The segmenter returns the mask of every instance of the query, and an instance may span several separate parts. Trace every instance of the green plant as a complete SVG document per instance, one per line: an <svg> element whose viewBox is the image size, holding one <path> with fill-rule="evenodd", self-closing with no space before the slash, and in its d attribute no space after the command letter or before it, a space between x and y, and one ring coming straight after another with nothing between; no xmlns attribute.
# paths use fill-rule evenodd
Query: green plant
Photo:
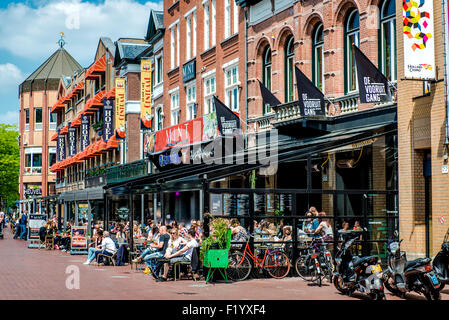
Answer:
<svg viewBox="0 0 449 320"><path fill-rule="evenodd" d="M278 209L277 209L275 210L274 211L274 215L279 217L283 217L284 216L284 212L282 210Z"/></svg>
<svg viewBox="0 0 449 320"><path fill-rule="evenodd" d="M96 131L100 130L101 129L103 125L103 121L101 119L100 121L92 125L92 128Z"/></svg>
<svg viewBox="0 0 449 320"><path fill-rule="evenodd" d="M227 241L228 221L222 218L214 218L209 222L210 229L214 231L207 238L203 240L200 251L200 260L203 261L206 250L207 251L212 247L217 246L216 250L217 249L225 249Z"/></svg>

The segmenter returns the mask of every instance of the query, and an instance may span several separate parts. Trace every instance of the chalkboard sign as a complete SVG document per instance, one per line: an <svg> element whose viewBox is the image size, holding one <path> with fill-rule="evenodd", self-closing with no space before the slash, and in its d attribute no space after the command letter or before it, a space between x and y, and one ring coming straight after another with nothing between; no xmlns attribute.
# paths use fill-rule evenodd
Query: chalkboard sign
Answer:
<svg viewBox="0 0 449 320"><path fill-rule="evenodd" d="M30 214L29 217L28 221L29 231L28 239L30 243L27 248L36 248L38 247L40 242L39 235L39 231L42 226L47 222L47 215L45 214Z"/></svg>

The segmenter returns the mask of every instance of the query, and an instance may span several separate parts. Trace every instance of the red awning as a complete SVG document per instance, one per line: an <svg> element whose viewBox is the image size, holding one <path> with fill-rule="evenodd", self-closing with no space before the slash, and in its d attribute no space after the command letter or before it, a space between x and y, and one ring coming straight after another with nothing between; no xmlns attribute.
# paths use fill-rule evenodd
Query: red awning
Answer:
<svg viewBox="0 0 449 320"><path fill-rule="evenodd" d="M60 131L60 134L64 134L68 133L68 125L64 126Z"/></svg>
<svg viewBox="0 0 449 320"><path fill-rule="evenodd" d="M106 94L105 98L108 99L114 99L115 97L115 88L112 89L106 93Z"/></svg>
<svg viewBox="0 0 449 320"><path fill-rule="evenodd" d="M58 137L58 133L56 133L53 135L52 136L50 140L53 141L57 141Z"/></svg>
<svg viewBox="0 0 449 320"><path fill-rule="evenodd" d="M115 135L113 135L107 142L106 150L109 150L118 148L119 144L119 141L117 140Z"/></svg>
<svg viewBox="0 0 449 320"><path fill-rule="evenodd" d="M106 59L105 55L103 56L92 64L86 72L85 77L85 79L97 77L99 73L104 72L105 72L106 68Z"/></svg>
<svg viewBox="0 0 449 320"><path fill-rule="evenodd" d="M71 127L76 127L80 126L81 122L81 114L79 114L71 124Z"/></svg>
<svg viewBox="0 0 449 320"><path fill-rule="evenodd" d="M81 92L84 88L84 84L85 84L83 80L82 82L78 83L76 87L73 89L72 94L74 94L78 92L78 91Z"/></svg>
<svg viewBox="0 0 449 320"><path fill-rule="evenodd" d="M51 109L51 113L55 113L56 111L56 109L60 108L64 109L66 105L62 104L62 99L65 97L61 97L55 104Z"/></svg>
<svg viewBox="0 0 449 320"><path fill-rule="evenodd" d="M70 102L70 101L73 96L73 94L71 93L67 95L63 98L62 103L64 104Z"/></svg>
<svg viewBox="0 0 449 320"><path fill-rule="evenodd" d="M99 109L99 107L103 106L103 100L106 94L105 90L98 92L95 96L87 101L84 107L83 112L84 113L93 112Z"/></svg>

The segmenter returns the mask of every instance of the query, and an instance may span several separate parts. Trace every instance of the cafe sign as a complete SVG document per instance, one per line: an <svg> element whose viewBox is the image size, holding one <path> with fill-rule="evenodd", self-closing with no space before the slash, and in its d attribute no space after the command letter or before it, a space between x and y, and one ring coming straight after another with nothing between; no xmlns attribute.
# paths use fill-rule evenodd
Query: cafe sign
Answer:
<svg viewBox="0 0 449 320"><path fill-rule="evenodd" d="M35 189L31 188L27 189L24 190L24 195L27 196L38 196L42 195L42 192L40 188Z"/></svg>
<svg viewBox="0 0 449 320"><path fill-rule="evenodd" d="M196 61L195 59L183 65L182 74L183 72L183 81L184 83L189 81L195 78L196 74Z"/></svg>

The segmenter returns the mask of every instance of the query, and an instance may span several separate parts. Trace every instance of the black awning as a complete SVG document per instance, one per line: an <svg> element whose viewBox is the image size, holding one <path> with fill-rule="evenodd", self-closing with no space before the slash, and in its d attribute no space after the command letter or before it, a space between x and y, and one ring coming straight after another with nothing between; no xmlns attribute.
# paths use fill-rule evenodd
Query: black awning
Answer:
<svg viewBox="0 0 449 320"><path fill-rule="evenodd" d="M226 157L222 157L222 164L198 164L182 165L168 170L118 184L108 185L107 189L121 188L125 185L131 190L142 190L145 186L150 184L158 186L161 189L179 187L183 185L198 186L205 181L212 181L267 166L267 164L260 163L248 164L248 158L255 155L258 151L256 148L249 148L243 153L244 164L238 164L234 163L230 164L225 163ZM338 130L318 137L298 139L281 135L277 143L278 149L277 161L274 158L271 164L275 164L293 160L304 159L310 154L319 152L323 152L357 142L391 133L397 133L397 125L395 121L387 123L360 127L347 130ZM266 148L266 145L259 148Z"/></svg>

